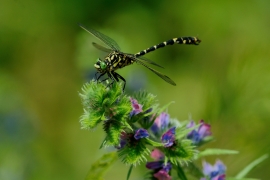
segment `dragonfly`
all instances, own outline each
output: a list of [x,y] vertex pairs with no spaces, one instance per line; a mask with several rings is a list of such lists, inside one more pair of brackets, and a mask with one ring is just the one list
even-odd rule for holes
[[[152,61],[147,58],[143,57],[146,54],[160,48],[164,47],[168,45],[178,44],[197,45],[202,41],[196,37],[183,37],[175,38],[171,39],[150,47],[135,54],[125,53],[120,50],[120,46],[116,42],[116,41],[100,32],[90,28],[87,28],[79,23],[80,27],[104,43],[107,47],[102,46],[94,42],[92,43],[94,47],[104,52],[108,53],[104,59],[98,58],[94,66],[97,71],[96,76],[95,74],[97,82],[103,75],[107,74],[112,81],[109,85],[114,83],[116,81],[118,83],[120,79],[124,82],[123,89],[124,92],[126,81],[121,75],[115,72],[118,69],[125,67],[134,63],[135,62],[145,67],[154,73],[168,83],[172,85],[176,86],[176,84],[172,79],[156,70],[149,66],[148,64],[163,68],[163,67]],[[97,77],[98,72],[101,74]]]

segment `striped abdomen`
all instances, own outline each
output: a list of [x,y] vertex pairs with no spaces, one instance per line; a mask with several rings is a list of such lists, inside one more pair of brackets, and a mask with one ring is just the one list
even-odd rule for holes
[[195,37],[182,37],[178,38],[174,38],[167,41],[161,43],[157,45],[153,46],[149,48],[139,52],[135,54],[135,57],[138,57],[155,50],[159,48],[164,47],[168,45],[172,45],[176,43],[179,44],[180,44],[197,45],[202,41]]

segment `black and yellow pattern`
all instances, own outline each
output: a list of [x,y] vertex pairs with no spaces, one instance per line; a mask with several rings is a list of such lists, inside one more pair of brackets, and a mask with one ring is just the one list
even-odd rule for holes
[[[112,79],[112,83],[115,81],[119,82],[119,79],[123,80],[126,83],[125,79],[117,73],[115,72],[116,70],[124,67],[134,63],[135,62],[140,64],[144,66],[150,70],[164,80],[170,84],[175,85],[177,84],[167,76],[150,67],[146,63],[147,63],[161,67],[161,66],[152,61],[141,56],[160,48],[168,45],[172,45],[176,43],[178,44],[197,45],[201,42],[197,37],[186,37],[174,38],[151,47],[135,54],[130,54],[121,52],[118,44],[114,40],[107,36],[93,29],[88,29],[81,25],[79,26],[106,44],[109,48],[104,47],[95,43],[92,44],[97,48],[101,50],[109,53],[103,60],[99,58],[97,62],[94,66],[100,74],[97,80],[103,75],[107,74],[110,79]],[[125,83],[123,87],[125,88]]]
[[151,47],[145,50],[141,51],[140,52],[135,54],[136,57],[141,57],[139,56],[145,55],[145,54],[160,48],[163,47],[167,46],[168,45],[172,45],[176,43],[179,44],[195,45],[199,45],[199,44],[201,41],[196,37],[181,37],[179,38],[174,38],[167,41],[161,43],[157,45]]

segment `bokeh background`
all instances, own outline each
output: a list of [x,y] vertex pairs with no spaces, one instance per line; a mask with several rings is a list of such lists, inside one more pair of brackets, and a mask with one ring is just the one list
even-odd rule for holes
[[[270,136],[269,132],[270,120],[270,40],[270,8],[270,1],[265,0],[249,1],[216,1],[212,0],[202,1],[127,1],[111,0],[65,1],[2,0],[0,4],[0,179],[11,180],[84,179],[91,164],[107,151],[98,149],[104,137],[101,126],[92,131],[80,130],[79,118],[83,112],[78,93],[84,83],[90,80],[95,72],[93,65],[98,57],[105,56],[90,44],[97,40],[78,26],[78,22],[102,32],[116,40],[124,52],[134,53],[171,38],[183,36],[198,36],[203,42],[198,46],[176,45],[160,49],[146,56],[166,68],[161,70],[178,84],[175,88],[145,68],[136,64],[117,71],[127,79],[127,91],[131,92],[139,88],[145,89],[157,96],[162,106],[174,100],[168,111],[172,117],[185,121],[191,115],[195,121],[202,119],[211,124],[215,141],[206,147],[238,150],[241,154],[206,158],[212,163],[219,157],[228,167],[227,176],[233,177],[246,165],[262,155],[270,152]],[[247,177],[266,179],[270,177],[270,160],[268,159],[251,171]],[[107,172],[106,179],[125,179],[128,167],[119,162]],[[131,179],[141,179],[146,170],[142,165],[134,169]]]

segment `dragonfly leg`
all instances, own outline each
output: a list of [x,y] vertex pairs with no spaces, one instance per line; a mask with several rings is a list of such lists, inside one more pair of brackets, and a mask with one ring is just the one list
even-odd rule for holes
[[97,81],[97,76],[98,72],[96,72],[95,74],[95,78]]
[[98,76],[99,77],[96,76],[98,73],[98,71],[95,75],[96,79],[97,82],[102,76],[106,74],[107,73],[103,73]]
[[118,83],[119,81],[118,77],[119,78],[124,82],[123,88],[123,92],[124,91],[126,83],[126,81],[122,76],[115,72],[112,72],[113,77],[115,78]]
[[[108,84],[106,88],[113,84],[115,81],[118,81],[118,79],[115,79],[115,78],[112,74],[108,72],[107,74],[108,74],[109,79],[113,80],[112,81],[112,82]],[[107,77],[106,81],[108,79]]]
[[102,82],[103,82],[109,79],[110,78],[106,78],[101,81]]

